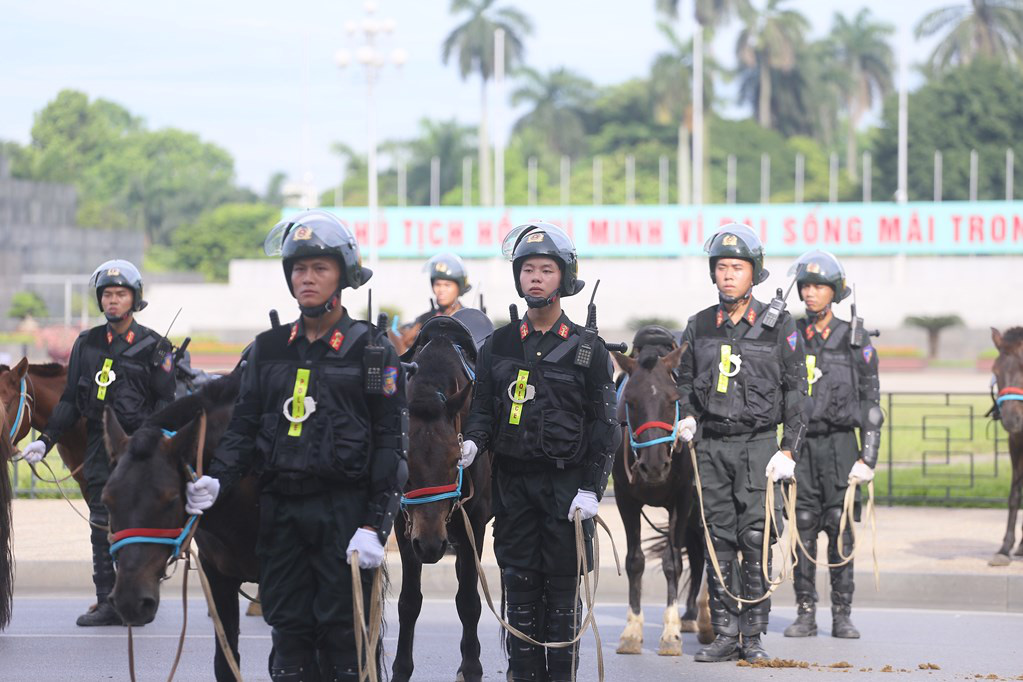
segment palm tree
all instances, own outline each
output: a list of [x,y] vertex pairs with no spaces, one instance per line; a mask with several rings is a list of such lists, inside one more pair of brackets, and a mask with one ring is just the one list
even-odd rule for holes
[[973,0],[967,5],[946,6],[930,12],[921,19],[914,30],[917,39],[928,37],[946,31],[945,36],[935,48],[929,60],[930,66],[939,72],[953,65],[965,64],[977,57],[1014,62],[1023,61],[1023,0]]
[[840,13],[835,14],[830,40],[835,50],[835,59],[848,76],[848,86],[845,90],[845,106],[848,122],[846,149],[846,162],[848,175],[854,182],[857,178],[857,131],[862,115],[872,107],[875,101],[893,90],[894,55],[887,39],[894,34],[895,28],[890,24],[873,21],[868,9],[862,8],[851,21]]
[[580,112],[594,97],[594,86],[588,79],[563,67],[555,69],[546,74],[542,74],[534,68],[524,67],[516,73],[523,81],[511,96],[512,106],[529,105],[530,111],[516,122],[514,128],[517,133],[531,128],[542,137],[548,150],[559,155],[574,155],[585,149],[585,132]]
[[462,158],[472,154],[472,128],[464,125],[453,119],[445,121],[437,121],[422,119],[419,124],[420,131],[416,138],[407,143],[407,148],[410,155],[408,181],[408,197],[410,205],[430,205],[431,162],[433,158],[438,158],[440,162],[439,184],[441,197],[459,184],[462,171]]
[[533,24],[525,14],[514,8],[493,8],[498,0],[452,0],[451,13],[468,13],[468,18],[452,30],[443,42],[442,57],[444,64],[455,54],[461,78],[466,79],[473,73],[478,73],[481,78],[481,118],[478,130],[479,177],[481,198],[484,205],[491,203],[490,180],[489,147],[487,129],[487,109],[486,86],[494,71],[494,32],[499,28],[504,30],[505,60],[506,69],[511,71],[522,58],[524,51],[523,38],[531,33]]
[[763,12],[746,12],[743,17],[745,25],[739,35],[736,45],[736,54],[740,62],[748,69],[754,69],[758,78],[756,112],[760,124],[765,128],[772,128],[771,105],[772,71],[789,72],[795,67],[797,51],[803,45],[805,33],[809,30],[809,21],[799,11],[780,7],[788,0],[769,0]]

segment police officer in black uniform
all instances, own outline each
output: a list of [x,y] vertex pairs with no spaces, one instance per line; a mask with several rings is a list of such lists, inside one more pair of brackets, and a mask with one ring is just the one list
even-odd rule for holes
[[[791,269],[800,296],[806,307],[807,317],[796,322],[806,348],[806,367],[809,386],[808,434],[795,470],[799,488],[795,521],[803,545],[811,558],[817,560],[817,538],[822,529],[828,536],[828,563],[842,563],[838,548],[840,521],[847,488],[852,480],[871,481],[877,458],[883,419],[879,404],[878,358],[861,324],[856,334],[849,322],[835,318],[831,308],[850,294],[843,267],[832,254],[816,250],[804,254]],[[788,637],[816,636],[816,565],[803,555],[796,568],[794,583],[798,611],[797,618],[783,633]],[[859,631],[851,624],[850,615],[854,585],[852,561],[830,569],[833,637],[859,638]],[[845,556],[854,550],[851,527],[847,527],[842,539]],[[860,441],[858,445],[855,429],[860,428]]]
[[[295,323],[276,327],[257,336],[249,352],[232,420],[206,476],[187,487],[190,511],[200,512],[229,491],[253,467],[260,477],[260,532],[257,551],[260,561],[260,593],[264,618],[272,628],[271,680],[279,682],[358,680],[358,672],[349,563],[356,549],[361,569],[379,568],[407,476],[407,415],[403,373],[398,357],[383,332],[362,321],[353,320],[341,303],[342,289],[362,286],[372,274],[362,266],[356,239],[346,225],[329,212],[314,210],[296,214],[276,225],[264,244],[268,255],[282,255],[286,281],[302,312]],[[365,603],[370,605],[371,571],[362,573]]]
[[427,320],[439,315],[450,315],[463,308],[460,298],[472,289],[472,285],[468,281],[467,269],[462,259],[454,253],[441,253],[433,257],[425,264],[423,270],[429,273],[434,297],[431,303],[431,309],[416,318],[412,324],[424,325]]
[[[767,631],[770,599],[740,607],[725,594],[725,589],[745,599],[756,599],[768,590],[761,558],[764,533],[771,533],[765,514],[766,485],[791,477],[803,435],[806,376],[802,344],[791,316],[783,311],[772,321],[766,305],[752,297],[752,288],[769,276],[763,266],[764,250],[759,237],[748,226],[732,223],[721,228],[704,246],[710,261],[710,274],[719,291],[719,302],[690,318],[682,340],[689,345],[681,357],[679,386],[684,417],[679,425],[680,437],[688,441],[699,435],[698,460],[706,520],[725,584],[721,583],[708,561],[711,615],[716,640],[695,655],[695,661],[755,660],[769,657],[761,646],[761,635]],[[738,587],[732,572],[741,553]],[[780,447],[776,436],[779,422],[785,425]]]
[[110,472],[110,465],[104,442],[102,419],[104,407],[110,406],[129,435],[151,414],[173,400],[175,383],[170,343],[156,332],[137,323],[133,314],[146,308],[142,278],[137,268],[127,260],[111,260],[100,265],[89,280],[108,323],[80,333],[69,358],[67,386],[42,436],[25,448],[25,459],[32,463],[40,461],[66,431],[82,417],[86,418],[87,448],[83,469],[90,515],[94,581],[98,604],[76,620],[79,626],[121,625],[122,621],[108,600],[115,578],[108,540],[108,513],[100,498]]
[[[593,519],[606,486],[620,432],[615,416],[616,402],[610,357],[600,338],[573,323],[561,309],[561,298],[579,293],[585,284],[578,277],[578,261],[572,241],[559,227],[540,221],[515,228],[504,242],[503,251],[512,262],[517,291],[529,308],[521,322],[514,313],[511,323],[495,331],[480,350],[472,406],[465,431],[462,464],[470,463],[478,451],[490,449],[494,459],[494,546],[506,592],[508,623],[538,641],[568,641],[577,633],[581,609],[575,597],[578,575],[573,517],[577,509],[584,520],[587,570],[591,567]],[[570,680],[578,649],[574,647],[547,650],[508,636],[509,680]]]

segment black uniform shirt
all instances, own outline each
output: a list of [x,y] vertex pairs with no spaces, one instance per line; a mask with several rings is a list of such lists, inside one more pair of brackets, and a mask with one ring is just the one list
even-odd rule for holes
[[523,345],[524,356],[527,361],[544,356],[568,337],[572,327],[572,323],[563,311],[560,316],[551,328],[546,332],[542,332],[534,327],[527,314],[521,322],[519,334]]

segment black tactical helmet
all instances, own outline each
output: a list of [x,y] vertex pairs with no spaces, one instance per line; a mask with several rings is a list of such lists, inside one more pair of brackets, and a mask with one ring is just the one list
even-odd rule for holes
[[763,282],[769,277],[769,272],[763,267],[764,253],[763,245],[758,236],[749,226],[737,223],[731,223],[720,228],[706,243],[704,249],[710,258],[709,263],[711,281],[716,283],[715,272],[717,260],[721,258],[732,258],[744,260],[750,262],[753,267],[753,286]]
[[571,296],[581,292],[586,283],[578,278],[578,260],[574,244],[570,238],[561,228],[549,223],[538,221],[515,227],[507,236],[502,245],[502,252],[506,258],[512,261],[516,290],[520,297],[527,298],[521,288],[519,277],[523,262],[528,258],[534,256],[545,256],[557,261],[561,268],[561,283],[558,291],[563,297]]
[[431,258],[424,266],[424,272],[429,272],[431,285],[437,280],[445,280],[455,282],[459,288],[459,296],[464,295],[472,288],[468,281],[467,270],[464,263],[460,257],[452,253],[441,253]]
[[295,261],[304,258],[326,256],[336,258],[341,268],[341,279],[339,289],[349,288],[356,289],[370,279],[373,271],[362,266],[359,246],[352,231],[335,215],[327,211],[314,209],[301,212],[282,220],[269,233],[264,242],[264,252],[269,256],[280,255],[289,290],[294,295],[291,279],[291,274]]
[[102,309],[101,301],[103,289],[109,286],[116,286],[130,288],[133,292],[133,312],[139,312],[147,306],[147,302],[143,298],[143,282],[140,272],[131,262],[121,259],[115,259],[104,262],[94,271],[89,281],[90,287],[94,288],[98,306]]
[[795,277],[797,291],[801,301],[803,297],[801,289],[804,284],[813,283],[830,286],[834,292],[833,303],[838,303],[851,294],[851,289],[847,286],[844,269],[836,257],[830,253],[820,250],[813,250],[802,255],[790,269],[788,274]]
[[654,347],[658,349],[658,356],[664,356],[678,346],[675,335],[666,328],[660,325],[646,325],[638,330],[634,336],[630,353],[631,357],[637,357],[642,350],[649,347]]

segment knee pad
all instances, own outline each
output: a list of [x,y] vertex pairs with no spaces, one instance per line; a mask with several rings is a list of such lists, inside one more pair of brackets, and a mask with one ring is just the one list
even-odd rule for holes
[[527,569],[521,569],[513,567],[503,569],[502,574],[505,586],[507,600],[509,604],[517,604],[530,603],[540,598],[543,591],[543,579],[539,572]]
[[[840,525],[842,513],[842,509],[838,507],[833,507],[824,511],[823,518],[823,526],[829,537],[837,537]],[[849,532],[848,525],[846,531]]]
[[819,531],[820,518],[818,514],[811,511],[797,510],[796,515],[796,525],[799,532],[808,534]]
[[764,538],[764,533],[756,529],[748,528],[741,532],[739,538],[739,544],[740,548],[743,552],[758,551],[762,549]]
[[[556,577],[546,577],[545,582],[547,601],[549,607],[566,607],[571,608],[576,605],[576,592],[579,579],[575,576],[554,576]],[[580,598],[583,593],[580,591]]]

